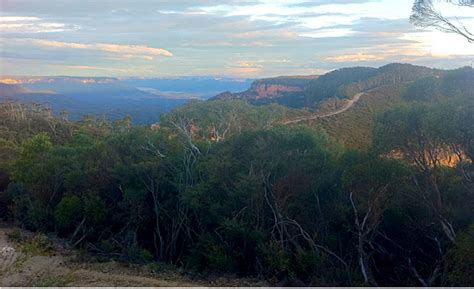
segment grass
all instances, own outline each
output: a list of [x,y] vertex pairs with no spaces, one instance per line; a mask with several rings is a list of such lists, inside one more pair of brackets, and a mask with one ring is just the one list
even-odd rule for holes
[[54,245],[48,237],[43,234],[39,233],[31,238],[21,243],[21,251],[27,255],[40,256],[53,256],[56,252]]
[[67,275],[59,276],[43,275],[31,281],[28,285],[32,287],[63,287],[70,286],[74,281],[75,280],[73,275],[71,271],[70,273],[66,274]]

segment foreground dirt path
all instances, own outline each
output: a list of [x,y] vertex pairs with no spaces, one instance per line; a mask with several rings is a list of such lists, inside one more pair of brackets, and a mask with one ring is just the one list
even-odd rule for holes
[[32,256],[27,254],[23,254],[19,249],[15,249],[15,244],[9,241],[8,235],[14,230],[3,225],[0,225],[0,286],[151,286],[155,287],[168,286],[203,286],[204,284],[197,282],[191,282],[178,275],[174,276],[167,276],[162,279],[139,275],[147,273],[142,270],[133,269],[115,262],[111,262],[101,263],[99,267],[93,264],[74,262],[75,256],[73,252],[58,252],[50,255],[40,256]]
[[[173,287],[242,286],[269,286],[265,282],[251,279],[228,278],[204,279],[192,279],[174,269],[165,269],[151,265],[137,265],[115,262],[116,261],[99,262],[84,258],[76,251],[63,248],[57,243],[52,251],[42,252],[38,249],[32,250],[32,245],[27,240],[32,240],[35,234],[29,232],[21,231],[22,238],[25,240],[18,244],[9,240],[9,236],[13,231],[17,235],[19,231],[7,226],[0,224],[0,286],[29,286],[46,287],[51,286],[55,287],[72,286],[86,287],[91,286],[101,287],[106,286]],[[26,250],[27,246],[31,249]]]
[[286,124],[285,125],[298,123],[310,120],[312,120],[329,117],[332,116],[342,113],[351,108],[355,103],[359,101],[359,99],[367,92],[360,92],[362,93],[358,93],[351,99],[341,108],[335,111],[329,113],[323,114],[316,114],[312,115],[289,120],[282,122],[282,124]]
[[141,276],[139,272],[114,262],[107,262],[100,265],[109,268],[100,272],[93,264],[75,264],[70,258],[62,256],[34,256],[23,261],[8,271],[8,274],[2,276],[0,283],[1,286],[36,286],[40,287],[47,286],[78,286],[82,287],[97,286],[128,286],[151,287],[174,287],[205,286],[206,284],[189,281],[180,276],[174,276],[175,280],[171,280],[162,279],[158,276],[154,277]]
[[2,225],[0,225],[0,278],[8,272],[15,263],[18,257],[18,254],[13,246],[8,240],[8,234],[10,231]]

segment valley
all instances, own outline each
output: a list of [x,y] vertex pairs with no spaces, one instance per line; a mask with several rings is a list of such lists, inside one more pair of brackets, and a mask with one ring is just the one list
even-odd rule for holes
[[151,124],[159,121],[160,114],[168,112],[174,108],[191,100],[204,100],[218,93],[221,86],[235,90],[245,89],[249,84],[249,80],[243,79],[218,79],[210,77],[154,78],[141,79],[135,78],[79,77],[68,77],[64,76],[52,77],[24,77],[2,76],[0,80],[0,100],[11,99],[31,103],[48,104],[58,116],[61,111],[67,111],[69,119],[76,121],[81,120],[86,114],[98,118],[104,117],[113,121],[129,116],[138,124]]

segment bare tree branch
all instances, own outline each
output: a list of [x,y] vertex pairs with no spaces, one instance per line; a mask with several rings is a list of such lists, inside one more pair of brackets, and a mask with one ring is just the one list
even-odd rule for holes
[[[451,19],[445,16],[435,8],[432,0],[415,0],[412,9],[412,14],[410,17],[410,22],[417,26],[425,28],[432,27],[440,31],[447,33],[452,33],[457,34],[467,39],[469,43],[474,43],[474,34],[466,28],[459,18]],[[474,1],[470,0],[449,1],[453,4],[466,9],[474,7]]]
[[[410,17],[410,22],[417,26],[425,28],[428,27],[432,27],[440,31],[448,33],[454,33],[460,35],[465,38],[471,43],[474,43],[474,34],[466,28],[466,27],[458,18],[450,19],[439,12],[434,6],[432,0],[415,0],[412,10],[412,14]],[[461,7],[474,8],[474,1],[470,0],[459,0],[457,1],[452,1],[451,3]]]

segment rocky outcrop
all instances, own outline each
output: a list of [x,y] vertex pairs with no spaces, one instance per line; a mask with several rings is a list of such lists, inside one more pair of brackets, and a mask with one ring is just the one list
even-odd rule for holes
[[250,101],[250,102],[268,99],[277,99],[303,93],[312,80],[319,76],[293,76],[291,77],[281,77],[262,79],[254,81],[249,89],[243,92],[236,93],[226,92],[220,94],[212,98],[218,100],[240,99]]

